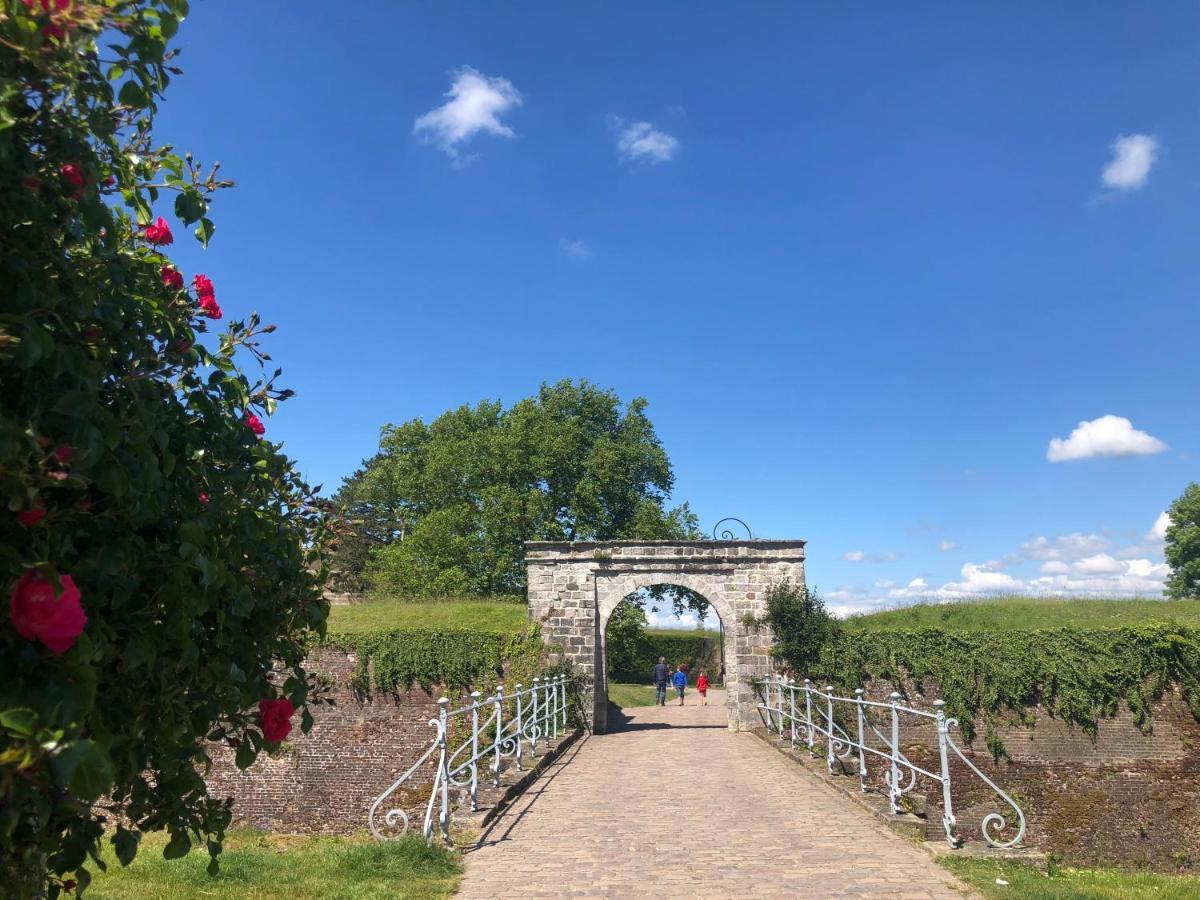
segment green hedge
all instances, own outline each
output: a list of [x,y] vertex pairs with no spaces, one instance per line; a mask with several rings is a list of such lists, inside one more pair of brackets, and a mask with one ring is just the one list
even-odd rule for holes
[[927,628],[871,632],[847,627],[823,650],[817,671],[804,674],[848,692],[870,680],[881,679],[904,693],[906,685],[935,684],[949,716],[957,718],[968,740],[974,737],[974,719],[982,717],[987,745],[997,757],[1004,753],[994,726],[1004,718],[1031,724],[1031,708],[1041,704],[1053,715],[1096,735],[1098,720],[1116,715],[1122,702],[1128,705],[1138,726],[1150,730],[1150,702],[1176,683],[1193,713],[1200,719],[1200,628],[1174,623],[1158,623],[1141,626],[1100,629],[962,630]]
[[401,692],[417,684],[428,690],[436,684],[455,689],[477,689],[489,693],[507,669],[507,681],[528,683],[540,672],[547,648],[536,624],[518,632],[485,631],[449,628],[330,632],[314,646],[335,647],[356,653],[357,665],[352,686],[361,693],[368,694],[373,690],[389,693]]
[[645,632],[632,649],[625,663],[609,670],[609,679],[621,682],[649,683],[653,668],[660,657],[665,657],[668,664],[673,667],[683,662],[688,664],[692,684],[702,668],[707,668],[710,679],[715,682],[720,662],[718,645],[716,639],[700,635],[684,633],[676,635],[657,632]]

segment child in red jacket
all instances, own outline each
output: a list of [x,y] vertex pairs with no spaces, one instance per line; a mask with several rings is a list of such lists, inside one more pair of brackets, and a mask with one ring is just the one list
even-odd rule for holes
[[705,673],[701,672],[697,682],[697,689],[703,700],[703,705],[707,705],[707,690],[709,685],[709,681]]

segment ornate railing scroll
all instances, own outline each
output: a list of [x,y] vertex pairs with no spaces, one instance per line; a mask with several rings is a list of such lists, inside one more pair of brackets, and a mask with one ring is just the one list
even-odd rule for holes
[[[428,723],[436,732],[422,755],[371,804],[368,814],[368,828],[375,838],[385,840],[405,834],[410,827],[409,816],[399,803],[383,813],[389,801],[427,762],[436,758],[422,829],[424,837],[431,840],[436,824],[443,840],[449,844],[450,786],[465,791],[473,811],[477,809],[481,763],[489,768],[494,786],[499,787],[504,760],[510,759],[519,770],[526,756],[537,757],[539,741],[544,747],[567,731],[567,675],[558,675],[534,679],[529,689],[518,683],[510,694],[500,685],[493,696],[484,698],[478,690],[471,693],[469,705],[451,711],[449,697],[439,698],[439,716]],[[451,750],[451,734],[466,734],[461,744]]]
[[[887,703],[865,700],[863,688],[856,689],[854,697],[835,696],[831,685],[819,691],[807,678],[800,685],[794,680],[775,675],[754,683],[761,699],[758,708],[768,731],[790,741],[792,748],[801,742],[816,755],[818,743],[824,743],[824,755],[831,774],[837,761],[856,756],[861,791],[868,792],[868,757],[879,758],[884,766],[882,775],[893,815],[901,811],[901,798],[923,778],[940,786],[942,794],[943,826],[949,847],[960,848],[965,840],[957,833],[949,759],[952,752],[1014,812],[1016,820],[1014,836],[1002,841],[1002,834],[1010,828],[1007,818],[999,812],[989,812],[981,822],[982,837],[990,846],[1008,849],[1019,844],[1025,833],[1026,819],[1018,804],[975,765],[952,738],[949,728],[958,726],[957,720],[945,716],[944,701],[934,701],[934,712],[901,705],[899,693],[892,693]],[[937,727],[939,770],[935,772],[912,763],[902,750],[901,714],[928,720]],[[891,734],[885,734],[871,719],[872,714],[888,718]],[[838,722],[838,713],[844,713],[843,721],[855,723],[844,726]],[[847,727],[856,729],[857,740],[848,733]]]

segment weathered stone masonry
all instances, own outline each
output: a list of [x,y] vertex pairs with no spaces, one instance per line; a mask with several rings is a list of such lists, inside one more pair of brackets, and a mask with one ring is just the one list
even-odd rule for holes
[[765,612],[765,590],[785,580],[804,585],[804,540],[676,541],[526,542],[526,556],[530,618],[540,624],[546,643],[558,646],[585,680],[584,710],[591,710],[591,724],[598,733],[606,730],[605,632],[609,617],[622,599],[642,588],[663,584],[686,587],[704,596],[718,613],[725,628],[729,724],[735,730],[757,722],[752,680],[772,671],[768,650],[774,641],[769,628],[756,622]]

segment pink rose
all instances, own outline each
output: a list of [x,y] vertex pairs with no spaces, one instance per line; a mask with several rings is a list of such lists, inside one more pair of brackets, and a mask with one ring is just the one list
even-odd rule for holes
[[215,320],[222,318],[222,311],[211,294],[200,295],[199,302],[199,308],[206,314],[208,318]]
[[246,425],[257,437],[261,437],[265,432],[265,427],[259,417],[252,413],[247,413],[244,420]]
[[213,284],[211,280],[206,276],[202,274],[196,274],[193,279],[193,283],[198,298],[209,296],[211,297],[215,295]]
[[52,584],[35,570],[27,570],[16,583],[10,597],[10,620],[15,631],[27,640],[39,640],[56,656],[70,649],[84,629],[87,619],[80,603],[80,593],[70,575],[60,575],[61,592],[56,595]]
[[60,444],[53,452],[54,458],[60,463],[64,464],[70,461],[73,457],[75,450],[70,445]]
[[164,218],[160,216],[153,223],[142,226],[146,240],[150,243],[156,246],[168,245],[173,242],[173,237],[168,224]]
[[275,700],[261,699],[259,703],[261,725],[264,737],[268,742],[277,743],[287,738],[292,728],[290,720],[294,712],[293,704],[287,698]]
[[82,172],[78,165],[70,163],[60,166],[60,174],[68,183],[77,188],[82,188],[84,181],[84,177]]
[[206,505],[210,503],[210,498],[208,494],[204,492],[200,492],[198,496],[201,503]]

